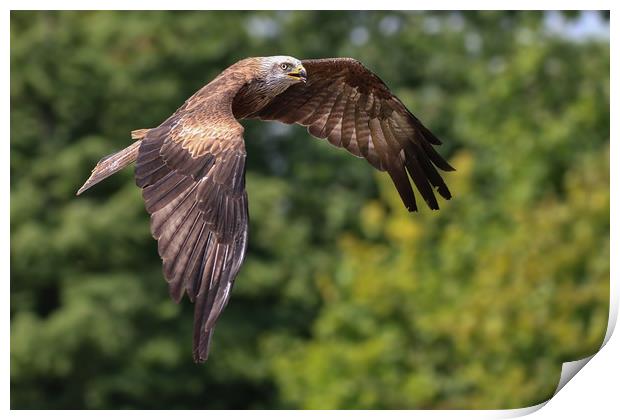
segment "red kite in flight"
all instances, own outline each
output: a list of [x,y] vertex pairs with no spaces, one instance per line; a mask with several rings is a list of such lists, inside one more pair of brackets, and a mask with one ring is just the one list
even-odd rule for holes
[[253,118],[307,126],[310,133],[367,160],[374,167],[389,174],[408,210],[417,211],[411,180],[431,210],[439,208],[434,192],[449,200],[452,196],[436,168],[446,171],[454,170],[432,147],[441,143],[390,91],[384,83],[358,61],[350,58],[336,58],[299,61],[293,57],[275,56],[244,59],[232,65],[192,96],[171,116],[156,128],[137,130],[131,134],[137,141],[125,149],[101,159],[77,195],[135,161],[135,183],[142,188],[146,209],[151,214],[151,231],[158,244],[158,252],[163,261],[163,270],[172,298],[179,303],[184,293],[195,303],[193,353],[195,362],[205,362],[215,324],[230,296],[231,288],[246,254],[248,231],[248,201],[245,186],[246,153],[240,119]]

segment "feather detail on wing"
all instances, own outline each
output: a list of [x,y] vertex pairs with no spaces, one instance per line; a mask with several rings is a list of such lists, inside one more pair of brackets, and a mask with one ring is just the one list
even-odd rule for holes
[[163,261],[163,271],[168,282],[171,297],[178,303],[185,292],[195,305],[193,357],[196,362],[206,361],[215,323],[229,299],[232,286],[245,255],[247,245],[248,223],[247,195],[245,189],[245,150],[242,127],[234,118],[230,109],[231,96],[212,97],[199,106],[192,106],[190,101],[159,127],[148,131],[140,146],[135,175],[137,185],[142,188],[146,209],[151,215],[151,231],[158,244],[158,252]]
[[434,192],[449,200],[452,196],[436,168],[446,171],[455,170],[432,147],[441,143],[389,90],[382,80],[357,61],[349,58],[306,60],[302,61],[308,75],[307,83],[293,85],[260,110],[246,117],[280,121],[289,124],[295,123],[307,126],[309,133],[318,138],[325,138],[333,145],[344,148],[354,155],[364,158],[377,169],[388,172],[396,187],[406,207],[411,211],[418,210],[409,176],[431,210],[439,208]]

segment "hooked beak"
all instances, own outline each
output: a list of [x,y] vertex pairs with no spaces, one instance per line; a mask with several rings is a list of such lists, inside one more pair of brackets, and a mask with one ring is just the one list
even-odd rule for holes
[[300,65],[287,74],[288,76],[305,83],[307,80],[307,75],[306,71],[304,67]]

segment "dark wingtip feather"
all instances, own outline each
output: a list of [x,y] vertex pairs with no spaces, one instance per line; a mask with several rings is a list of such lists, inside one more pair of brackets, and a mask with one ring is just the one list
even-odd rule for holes
[[433,190],[440,194],[444,199],[449,200],[452,196],[448,188],[443,179],[434,166],[422,148],[418,143],[409,143],[407,148],[405,150],[406,157],[408,162],[419,162],[423,172],[432,186],[433,186]]
[[[172,300],[177,304],[181,302],[184,295],[184,284],[181,282],[178,282],[174,283],[170,283],[169,286],[169,295]],[[191,298],[190,301],[192,300]]]
[[417,207],[415,198],[413,190],[410,182],[406,172],[404,166],[392,166],[387,168],[387,171],[396,187],[399,194],[405,206],[410,212],[417,211]]
[[420,143],[425,153],[434,165],[440,169],[447,172],[454,171],[456,170],[436,151],[432,145],[423,141],[418,143]]
[[439,209],[438,203],[428,178],[427,174],[425,174],[420,164],[415,156],[412,156],[404,162],[407,169],[418,190],[429,208],[434,210]]
[[426,140],[430,143],[436,145],[441,145],[442,141],[438,138],[428,129],[420,123],[420,127],[423,135]]
[[446,172],[450,172],[455,171],[457,170],[448,163],[446,161],[445,164],[443,168],[439,168]]
[[446,186],[438,186],[436,190],[444,199],[449,200],[452,198],[451,192],[449,190]]
[[205,363],[208,359],[211,342],[212,337],[213,333],[213,329],[206,331],[202,331],[198,343],[194,342],[193,352],[193,361],[197,364]]

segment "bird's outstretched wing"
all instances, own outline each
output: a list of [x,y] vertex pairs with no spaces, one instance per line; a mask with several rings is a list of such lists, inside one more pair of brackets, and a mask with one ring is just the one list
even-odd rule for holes
[[407,172],[411,177],[423,198],[431,209],[439,209],[434,190],[448,200],[452,196],[436,168],[446,171],[454,170],[432,147],[441,143],[390,91],[382,80],[356,60],[347,57],[301,61],[308,74],[307,83],[293,85],[257,112],[247,117],[279,121],[290,124],[297,123],[308,127],[310,133],[319,138],[325,138],[335,146],[342,147],[358,157],[363,157],[377,169],[388,171],[406,207],[411,211],[417,210],[414,194]]
[[247,247],[248,218],[247,197],[245,189],[245,165],[246,155],[243,137],[243,128],[232,115],[231,106],[232,96],[223,93],[192,98],[162,125],[149,131],[140,145],[135,174],[137,185],[142,188],[146,209],[151,215],[151,231],[158,243],[158,252],[163,261],[164,274],[168,282],[171,297],[178,302],[185,292],[195,304],[193,358],[200,363],[207,359],[211,337],[215,323],[228,300],[232,285],[242,263]]

